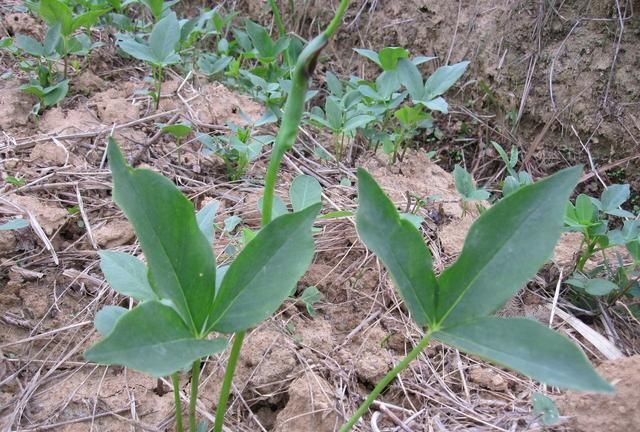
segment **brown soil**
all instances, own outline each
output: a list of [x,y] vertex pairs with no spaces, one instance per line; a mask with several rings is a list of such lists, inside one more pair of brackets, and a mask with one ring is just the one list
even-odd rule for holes
[[624,432],[635,430],[640,421],[640,399],[639,395],[640,381],[640,356],[635,356],[607,362],[598,367],[598,372],[610,382],[615,385],[616,391],[615,396],[601,395],[587,395],[570,392],[556,399],[559,410],[562,416],[567,417],[567,426],[569,430],[577,432],[603,431],[616,432]]

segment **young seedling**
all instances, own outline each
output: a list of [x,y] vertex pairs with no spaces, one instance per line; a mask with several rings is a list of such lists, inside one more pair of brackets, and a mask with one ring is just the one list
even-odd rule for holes
[[524,171],[516,172],[515,168],[519,159],[519,153],[518,148],[514,145],[511,149],[510,155],[508,156],[505,150],[497,143],[491,140],[491,143],[505,164],[508,174],[504,181],[502,190],[503,196],[507,196],[519,189],[522,186],[532,183],[532,179],[528,172]]
[[[621,298],[626,296],[634,298],[640,297],[640,286],[636,272],[640,265],[640,222],[635,214],[620,208],[630,197],[630,185],[613,184],[604,190],[599,199],[582,194],[576,198],[575,205],[569,203],[565,217],[565,224],[569,230],[581,232],[583,236],[580,254],[576,266],[576,271],[567,283],[572,286],[580,293],[601,298],[609,305],[613,305]],[[612,266],[605,252],[615,246],[625,247],[631,258],[632,264]],[[598,267],[588,272],[585,268],[588,261],[600,252],[604,259],[604,267]],[[612,230],[609,227],[609,218],[619,218],[621,228]]]
[[162,132],[169,134],[175,138],[176,142],[176,150],[178,157],[178,162],[181,163],[181,143],[182,139],[188,136],[192,131],[193,127],[190,122],[185,122],[173,124],[158,124]]
[[502,318],[491,316],[532,277],[551,254],[562,230],[562,220],[568,198],[580,177],[581,168],[576,167],[563,170],[534,184],[525,186],[497,203],[481,215],[470,228],[462,253],[455,263],[438,276],[433,272],[431,255],[419,231],[410,223],[401,219],[395,207],[370,175],[361,168],[358,172],[358,186],[359,206],[356,219],[358,234],[367,247],[384,263],[403,299],[414,322],[426,332],[415,348],[382,379],[354,414],[341,428],[341,432],[350,430],[390,382],[424,350],[432,339],[512,369],[550,385],[585,391],[611,392],[613,388],[595,372],[583,353],[567,339],[534,320],[519,318]]
[[76,31],[81,28],[89,29],[103,16],[111,10],[111,6],[104,7],[87,2],[83,6],[83,12],[76,14],[73,8],[66,2],[59,0],[41,0],[39,1],[27,1],[26,4],[32,11],[43,19],[50,26],[54,27],[59,26],[61,38],[59,43],[56,49],[58,53],[64,60],[64,77],[66,80],[68,73],[68,59],[70,54],[81,55],[85,55],[101,44],[93,44],[88,36],[84,33],[75,36]]
[[180,25],[174,12],[170,12],[156,23],[153,28],[147,42],[143,43],[136,41],[131,35],[121,35],[121,39],[118,42],[118,47],[131,56],[150,64],[152,69],[152,77],[154,84],[154,90],[149,93],[155,104],[155,108],[157,111],[160,102],[162,83],[164,79],[164,70],[167,66],[178,63],[181,59],[176,49],[180,39]]

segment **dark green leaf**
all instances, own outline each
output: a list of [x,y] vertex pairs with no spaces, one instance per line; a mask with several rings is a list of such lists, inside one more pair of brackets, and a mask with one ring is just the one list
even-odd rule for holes
[[192,204],[169,180],[153,171],[128,167],[114,140],[109,138],[108,155],[114,182],[113,196],[114,200],[127,216],[137,234],[150,269],[154,289],[159,297],[172,300],[185,321],[197,332],[201,331],[213,305],[215,274],[215,261],[210,244],[199,229]]
[[194,361],[208,355],[223,351],[227,341],[223,339],[208,340],[195,338],[192,331],[173,308],[156,301],[150,301],[141,304],[119,318],[111,332],[103,339],[91,347],[84,355],[87,360],[96,363],[125,366],[157,377],[166,376],[183,369]]
[[308,268],[314,253],[314,245],[311,228],[320,207],[319,203],[298,212],[280,216],[265,226],[247,246],[243,249],[227,271],[215,300],[215,304],[209,321],[211,330],[226,333],[243,331],[261,322],[269,316],[279,307]]
[[34,56],[39,57],[45,57],[45,50],[42,44],[33,38],[29,36],[19,34],[15,38],[15,46],[27,53]]
[[596,296],[600,296],[607,295],[614,291],[618,289],[618,286],[614,283],[608,280],[604,279],[594,278],[596,279],[589,279],[584,286],[584,290],[589,294]]
[[461,350],[515,370],[549,385],[584,391],[612,392],[613,388],[595,372],[585,356],[571,341],[537,322],[529,319],[515,318],[482,317],[471,320],[434,333],[433,337],[438,340]]
[[169,65],[180,61],[180,57],[175,51],[177,45],[180,37],[180,26],[176,14],[172,12],[156,23],[149,38],[149,48],[155,59],[155,64],[163,66]]
[[384,263],[407,306],[414,321],[422,327],[433,322],[435,318],[438,286],[432,267],[431,255],[419,231],[408,221],[401,218],[395,207],[375,181],[364,169],[358,169],[358,189],[359,205],[356,217],[358,234],[365,245]]
[[52,106],[57,104],[64,99],[68,92],[68,80],[64,80],[53,86],[48,87],[44,89],[44,95],[42,99],[45,107]]
[[580,166],[561,170],[554,175],[531,185],[525,186],[500,201],[481,215],[470,228],[461,255],[453,265],[443,272],[439,279],[440,293],[440,303],[438,307],[438,322],[451,325],[494,312],[524,285],[550,256],[562,230],[566,203],[581,174]]
[[105,278],[113,290],[122,295],[141,301],[158,299],[148,280],[148,271],[146,266],[142,261],[131,255],[121,252],[105,250],[98,252],[100,259],[100,266]]

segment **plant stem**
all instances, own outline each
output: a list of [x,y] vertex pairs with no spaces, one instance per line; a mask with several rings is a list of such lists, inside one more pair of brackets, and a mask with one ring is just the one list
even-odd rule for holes
[[269,0],[269,2],[273,15],[277,30],[278,30],[279,36],[281,38],[286,36],[286,30],[278,7],[275,0]]
[[410,353],[405,357],[389,372],[385,376],[375,387],[366,399],[348,421],[340,428],[339,432],[348,432],[367,411],[370,406],[391,381],[393,381],[397,375],[407,367],[411,361],[415,359],[427,346],[430,340],[433,331],[428,331]]
[[592,241],[588,241],[588,244],[586,249],[582,255],[579,259],[576,265],[577,270],[581,272],[584,270],[584,266],[585,266],[587,262],[593,254],[596,246],[596,242],[597,241],[593,240]]
[[179,379],[179,373],[177,372],[172,375],[172,382],[174,395],[174,399],[176,422],[176,432],[183,432],[183,420],[182,413],[180,396]]
[[350,0],[341,0],[336,14],[325,31],[311,40],[299,55],[293,74],[292,88],[285,104],[282,123],[278,132],[273,148],[272,155],[267,171],[265,182],[262,215],[262,225],[269,223],[272,215],[274,191],[280,164],[285,152],[294,146],[304,109],[304,101],[310,78],[315,68],[319,54],[339,27]]
[[231,386],[241,347],[246,333],[244,332],[239,332],[234,335],[234,340],[227,365],[220,394],[218,405],[216,409],[214,428],[214,432],[222,432],[222,431],[226,409]]
[[196,408],[197,402],[200,372],[201,362],[199,359],[193,363],[192,368],[191,388],[189,408],[189,428],[190,432],[196,432],[197,430]]

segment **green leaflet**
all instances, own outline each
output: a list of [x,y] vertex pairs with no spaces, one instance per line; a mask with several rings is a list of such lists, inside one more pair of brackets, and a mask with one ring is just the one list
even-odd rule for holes
[[122,365],[157,377],[169,375],[188,366],[194,361],[208,355],[223,351],[227,342],[223,339],[206,340],[194,338],[192,331],[173,308],[156,301],[149,301],[141,304],[118,318],[113,328],[106,337],[97,343],[84,354],[88,361],[104,364]]
[[180,35],[180,28],[178,20],[175,13],[170,13],[155,24],[149,37],[148,44],[143,44],[134,40],[130,35],[119,41],[118,46],[128,54],[140,60],[148,62],[156,66],[162,67],[179,62],[181,58],[175,51]]
[[119,306],[107,305],[102,308],[96,315],[94,323],[96,329],[100,334],[103,337],[107,336],[113,329],[118,319],[129,311],[127,309]]
[[231,333],[246,330],[267,318],[279,307],[308,268],[314,253],[314,244],[311,229],[316,216],[320,208],[320,204],[315,204],[301,211],[280,216],[265,226],[241,252],[228,269],[217,294],[209,323],[209,329],[224,333]]
[[200,334],[209,315],[213,302],[215,287],[215,259],[210,245],[198,226],[192,204],[188,200],[168,179],[150,170],[133,169],[126,165],[125,161],[114,140],[110,138],[108,148],[108,156],[113,175],[113,198],[129,219],[138,237],[150,269],[150,276],[154,282],[153,287],[158,296],[172,300],[183,319],[191,326],[194,334]]
[[535,321],[521,318],[511,319],[492,317],[482,317],[434,333],[433,337],[438,340],[468,353],[477,355],[488,360],[508,367],[549,385],[585,391],[611,392],[613,388],[594,371],[584,354],[568,339]]
[[103,250],[98,253],[101,259],[100,264],[101,269],[107,281],[113,290],[125,296],[131,297],[139,301],[159,299],[150,286],[148,279],[148,271],[146,265],[137,258],[126,253],[107,250]]
[[372,177],[364,169],[358,169],[358,187],[359,205],[356,218],[358,234],[367,247],[382,260],[399,290],[414,321],[421,326],[435,323],[438,285],[432,269],[432,259],[420,233],[411,222],[401,218],[392,202],[388,199]]
[[472,226],[466,238],[462,253],[456,262],[439,276],[440,295],[437,320],[439,325],[450,326],[476,317],[488,315],[498,309],[527,282],[550,256],[562,230],[562,223],[567,201],[581,174],[580,166],[561,170],[554,175],[531,185],[525,186],[502,200],[481,215]]
[[427,80],[425,83],[424,94],[424,100],[430,100],[445,93],[464,73],[470,61],[464,61],[457,64],[439,67]]
[[213,243],[214,237],[214,221],[215,217],[220,205],[220,202],[216,200],[213,200],[200,210],[196,215],[197,222],[200,229],[207,239],[209,243]]
[[293,181],[290,187],[289,194],[292,206],[294,211],[300,211],[314,204],[321,202],[322,188],[318,181],[313,177],[306,175],[298,175]]

